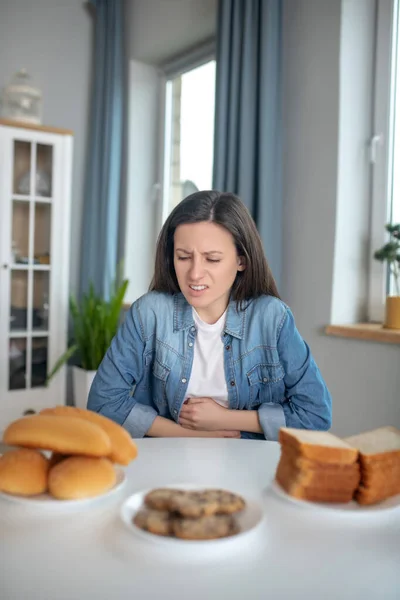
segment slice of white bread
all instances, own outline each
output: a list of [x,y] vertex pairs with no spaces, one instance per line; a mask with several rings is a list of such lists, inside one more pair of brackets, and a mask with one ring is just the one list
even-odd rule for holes
[[282,451],[287,447],[297,452],[300,456],[323,463],[353,464],[357,461],[358,455],[358,450],[339,438],[328,432],[305,430],[284,427],[280,429],[279,436],[279,440],[282,446]]
[[362,461],[367,463],[377,461],[400,461],[400,430],[394,427],[388,426],[345,438],[347,443],[357,449],[360,453]]

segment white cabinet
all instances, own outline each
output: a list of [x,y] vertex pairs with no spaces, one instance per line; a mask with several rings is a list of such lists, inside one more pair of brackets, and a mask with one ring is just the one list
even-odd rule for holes
[[70,218],[70,200],[72,153],[72,136],[70,132],[37,126],[22,127],[0,119],[0,432],[11,421],[30,411],[38,412],[42,407],[65,403],[65,367],[46,385],[46,375],[57,359],[65,350],[67,345]]

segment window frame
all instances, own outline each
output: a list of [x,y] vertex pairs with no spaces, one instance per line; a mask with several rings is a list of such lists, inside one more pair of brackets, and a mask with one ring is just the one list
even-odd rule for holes
[[385,224],[391,221],[392,203],[392,176],[395,86],[396,70],[396,55],[394,47],[398,35],[399,0],[377,0],[376,13],[375,73],[373,90],[374,98],[372,124],[372,134],[369,145],[371,168],[371,203],[369,269],[368,294],[368,316],[370,322],[384,322],[385,298],[389,291],[390,285],[390,276],[385,264],[378,262],[374,257],[374,252],[387,241],[387,235],[385,231]]
[[171,160],[172,134],[173,92],[172,81],[185,73],[203,65],[211,61],[216,61],[216,42],[215,38],[210,38],[203,43],[168,61],[161,66],[161,70],[164,80],[163,99],[161,109],[161,117],[163,137],[161,157],[160,161],[162,174],[161,197],[161,220],[163,225],[170,212],[170,205],[169,198],[171,179],[171,171],[170,164]]

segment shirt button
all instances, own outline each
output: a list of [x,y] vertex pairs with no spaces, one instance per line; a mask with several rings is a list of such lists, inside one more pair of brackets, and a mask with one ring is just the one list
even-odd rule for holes
[[193,347],[193,343],[191,342],[187,345],[189,345],[189,347]]
[[195,333],[196,329],[193,325],[190,329],[191,332],[194,333]]
[[231,386],[235,386],[235,381],[233,380],[229,382],[231,383],[230,384]]
[[229,344],[227,345],[226,346],[226,350],[228,350],[229,351],[231,347]]
[[266,377],[265,378],[264,376],[263,381],[265,384],[268,380],[268,378]]
[[182,378],[181,382],[184,383],[188,382],[187,381],[187,379],[186,378]]

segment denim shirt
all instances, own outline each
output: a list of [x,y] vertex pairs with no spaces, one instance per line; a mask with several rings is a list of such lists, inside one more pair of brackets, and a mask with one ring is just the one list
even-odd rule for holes
[[[224,345],[224,366],[228,392],[229,409],[238,410],[257,410],[263,435],[242,431],[241,437],[276,440],[281,426],[309,429],[328,430],[331,424],[331,397],[309,348],[297,331],[292,313],[284,303],[275,297],[263,296],[246,302],[239,311],[232,300],[228,307],[225,327],[221,337]],[[132,437],[144,437],[158,414],[178,422],[180,410],[185,399],[193,362],[196,333],[191,307],[182,294],[170,295],[157,292],[150,292],[138,299],[129,309],[96,374],[89,394],[88,408],[104,415],[124,426]]]

